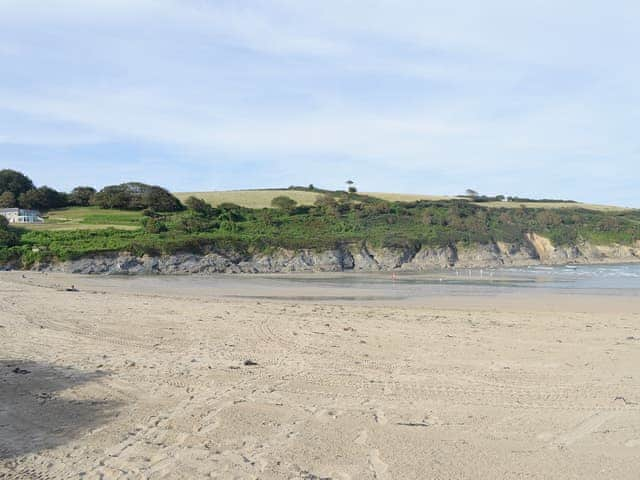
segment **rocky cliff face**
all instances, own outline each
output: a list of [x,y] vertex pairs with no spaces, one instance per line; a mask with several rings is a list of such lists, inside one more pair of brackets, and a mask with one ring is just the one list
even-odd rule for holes
[[478,268],[546,264],[553,265],[586,263],[623,263],[640,262],[640,243],[633,246],[614,245],[602,246],[587,244],[556,248],[548,239],[535,234],[529,234],[521,244],[509,244],[501,242],[470,246],[427,247],[417,248],[376,248],[366,245],[348,245],[334,250],[322,251],[303,250],[293,251],[282,249],[272,253],[249,256],[215,252],[201,255],[185,253],[155,257],[149,256],[139,257],[124,253],[98,255],[66,262],[35,265],[34,269],[50,271],[90,274],[201,274],[226,273],[324,272],[356,271],[367,272],[396,270],[415,271],[424,271],[455,267],[460,268]]

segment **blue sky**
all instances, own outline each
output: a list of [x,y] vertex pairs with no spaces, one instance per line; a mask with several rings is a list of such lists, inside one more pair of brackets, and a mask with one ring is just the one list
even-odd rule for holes
[[130,180],[160,184],[176,191],[285,186],[310,183],[338,189],[351,177],[362,191],[457,194],[470,187],[484,193],[563,198],[640,207],[640,134],[640,64],[636,47],[640,44],[640,2],[627,1],[462,1],[442,2],[399,0],[339,1],[263,0],[259,1],[153,0],[0,0],[0,167],[26,171],[37,183],[67,189],[80,184],[102,185]]

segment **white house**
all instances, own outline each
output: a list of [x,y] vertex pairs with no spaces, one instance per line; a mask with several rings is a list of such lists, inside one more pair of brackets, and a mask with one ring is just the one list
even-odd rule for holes
[[0,210],[0,215],[6,217],[9,223],[15,224],[22,223],[44,223],[44,219],[40,216],[40,212],[35,210],[30,210],[15,208],[5,208]]

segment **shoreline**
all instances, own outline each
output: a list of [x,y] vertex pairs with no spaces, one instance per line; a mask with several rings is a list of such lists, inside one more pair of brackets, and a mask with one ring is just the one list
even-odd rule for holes
[[[330,304],[375,306],[387,308],[418,307],[452,310],[468,308],[491,310],[509,307],[510,311],[538,310],[541,305],[546,305],[546,311],[567,311],[567,304],[580,306],[581,311],[602,312],[615,311],[640,314],[640,277],[616,279],[604,277],[595,283],[584,283],[584,276],[565,278],[553,277],[549,271],[533,272],[495,270],[503,276],[481,277],[478,271],[470,271],[475,275],[458,277],[449,271],[445,277],[442,272],[402,273],[394,278],[386,272],[367,273],[361,272],[330,272],[314,273],[304,272],[244,275],[232,274],[197,275],[96,275],[49,272],[0,272],[0,279],[29,287],[43,288],[62,293],[72,286],[82,293],[134,296],[165,297],[196,301],[240,302],[250,304],[257,302],[268,303]],[[572,270],[566,272],[561,268],[560,272],[572,275]]]

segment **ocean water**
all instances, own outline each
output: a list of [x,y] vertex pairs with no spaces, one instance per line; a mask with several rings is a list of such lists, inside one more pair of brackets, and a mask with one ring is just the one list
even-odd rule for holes
[[539,266],[524,268],[512,268],[503,270],[504,274],[514,278],[528,280],[531,287],[544,288],[587,289],[601,289],[614,290],[618,289],[631,290],[640,289],[640,264],[627,264],[625,265],[584,265],[551,267]]
[[347,296],[351,290],[361,295],[367,292],[372,298],[377,296],[389,298],[411,298],[430,297],[436,295],[494,295],[519,291],[543,291],[595,295],[613,295],[640,296],[640,264],[634,265],[621,265],[540,266],[491,269],[462,269],[428,273],[411,273],[407,272],[367,274],[352,273],[333,275],[292,275],[272,280],[282,285],[314,287],[320,291],[332,292],[341,291]]

